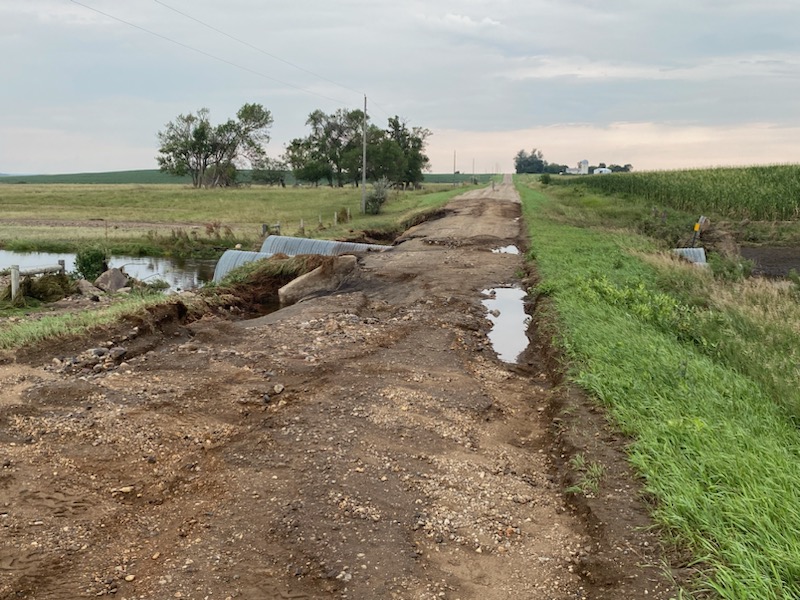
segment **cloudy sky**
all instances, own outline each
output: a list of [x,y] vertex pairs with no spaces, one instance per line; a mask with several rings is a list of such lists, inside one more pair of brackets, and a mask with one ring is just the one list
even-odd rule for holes
[[454,152],[459,171],[510,172],[517,150],[539,148],[550,162],[632,163],[637,170],[800,161],[800,4],[795,0],[391,0],[79,0],[0,0],[0,173],[55,173],[156,168],[157,131],[179,114],[209,107],[213,122],[227,120],[245,101],[263,104],[275,117],[268,152],[277,157],[291,138],[306,135],[305,119],[311,111],[361,107],[367,94],[371,119],[383,125],[392,114],[433,131],[428,148],[434,172],[452,172]]

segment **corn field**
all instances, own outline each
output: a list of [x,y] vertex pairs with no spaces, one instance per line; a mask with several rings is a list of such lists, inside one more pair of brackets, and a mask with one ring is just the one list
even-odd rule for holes
[[700,214],[712,214],[727,218],[759,220],[792,220],[800,218],[800,165],[776,165],[738,168],[721,168],[655,172],[627,173],[587,176],[558,181],[556,177],[552,182],[567,185],[584,185],[589,188],[603,193],[624,195],[642,199],[655,205],[667,206]]

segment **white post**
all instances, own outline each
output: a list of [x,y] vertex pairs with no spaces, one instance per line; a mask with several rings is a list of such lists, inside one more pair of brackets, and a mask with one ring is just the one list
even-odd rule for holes
[[12,302],[15,300],[19,292],[20,280],[19,265],[11,265],[11,298]]
[[337,226],[338,224],[338,212],[334,212],[333,220],[334,222],[334,226]]

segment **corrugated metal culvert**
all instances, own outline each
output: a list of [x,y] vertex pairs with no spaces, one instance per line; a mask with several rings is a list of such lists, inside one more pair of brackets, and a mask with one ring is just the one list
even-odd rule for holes
[[226,250],[220,258],[216,266],[213,279],[214,282],[219,282],[230,272],[241,265],[258,260],[264,259],[280,253],[290,256],[313,254],[328,256],[390,250],[392,246],[346,242],[342,242],[295,237],[271,235],[266,238],[259,252],[235,250]]
[[335,256],[345,254],[389,250],[392,246],[347,242],[342,242],[295,237],[271,235],[266,238],[261,247],[261,253],[283,253],[290,256],[306,254],[314,254],[330,256]]
[[214,273],[213,280],[216,284],[223,279],[228,273],[240,266],[247,263],[271,257],[272,253],[267,253],[236,250],[226,250],[218,261]]

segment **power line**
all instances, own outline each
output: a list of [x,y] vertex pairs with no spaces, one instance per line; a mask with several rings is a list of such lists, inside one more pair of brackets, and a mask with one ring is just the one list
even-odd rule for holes
[[363,92],[354,89],[330,79],[276,55],[266,51],[248,42],[230,34],[191,15],[173,7],[160,0],[153,0],[158,4],[203,26],[215,32],[269,57],[297,69],[342,88],[363,96]]
[[212,59],[234,67],[249,73],[292,88],[296,89],[305,93],[320,97],[329,100],[346,107],[349,106],[349,103],[300,87],[238,64],[223,58],[214,55],[184,43],[178,41],[140,26],[82,3],[77,0],[70,0],[70,2],[114,20],[186,49],[190,50]]

